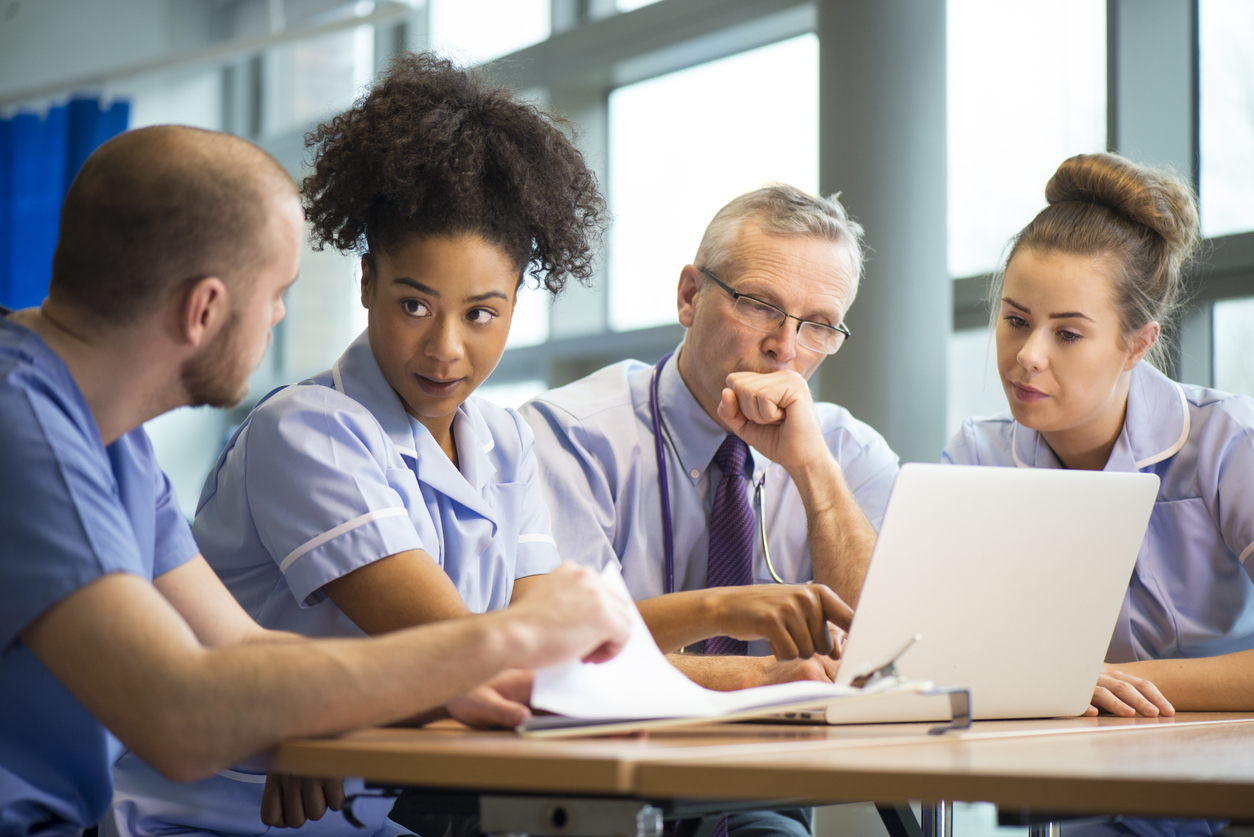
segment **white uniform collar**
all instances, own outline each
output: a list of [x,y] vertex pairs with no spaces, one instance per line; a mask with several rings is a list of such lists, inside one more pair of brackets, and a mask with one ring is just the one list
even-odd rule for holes
[[[1151,365],[1143,361],[1133,369],[1124,424],[1104,470],[1118,472],[1138,471],[1170,457],[1179,451],[1187,439],[1190,431],[1190,419],[1187,401],[1183,389]],[[1012,452],[1016,466],[1061,468],[1062,464],[1040,434],[1014,422]]]
[[384,377],[370,346],[367,332],[362,332],[333,365],[331,371],[334,388],[363,406],[370,412],[401,455],[411,461],[419,480],[491,521],[496,529],[495,513],[482,496],[482,489],[496,473],[496,466],[487,454],[495,448],[493,436],[473,398],[468,398],[459,408],[452,424],[460,465],[460,471],[449,459],[426,427],[406,413],[399,397]]
[[[714,421],[696,399],[680,375],[677,365],[682,344],[663,365],[658,384],[659,408],[664,430],[674,447],[685,473],[695,483],[706,470],[727,435],[726,431]],[[755,474],[759,473],[771,463],[766,457],[751,447]]]

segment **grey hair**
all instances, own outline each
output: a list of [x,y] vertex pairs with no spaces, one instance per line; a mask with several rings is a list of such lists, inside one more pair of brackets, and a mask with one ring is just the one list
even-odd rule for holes
[[718,211],[707,227],[694,259],[694,265],[716,272],[728,266],[733,260],[733,252],[742,221],[756,219],[762,231],[769,234],[816,237],[834,243],[846,243],[853,268],[853,286],[856,291],[862,271],[864,258],[862,243],[863,227],[851,218],[839,201],[839,192],[828,197],[815,196],[787,184],[772,182],[733,199]]

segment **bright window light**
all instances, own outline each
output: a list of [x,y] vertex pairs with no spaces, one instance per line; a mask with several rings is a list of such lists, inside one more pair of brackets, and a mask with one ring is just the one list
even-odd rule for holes
[[1229,392],[1254,395],[1254,298],[1215,302],[1213,309],[1213,375],[1215,388]]
[[715,212],[731,199],[768,181],[782,181],[812,192],[818,187],[818,41],[809,34],[625,87],[612,92],[609,101],[609,194],[615,219],[609,242],[609,318],[612,329],[627,330],[675,322],[675,288],[681,268],[692,260],[705,228]]
[[1246,0],[1203,0],[1200,5],[1201,164],[1199,197],[1202,231],[1204,235],[1213,236],[1254,230],[1254,115],[1254,4]]
[[1105,0],[1057,0],[1048,4],[1023,0],[948,0],[949,273],[955,278],[992,272],[1008,240],[1045,206],[1044,185],[1061,162],[1074,154],[1104,150],[1106,110]]
[[551,32],[551,0],[431,0],[429,12],[431,50],[462,65],[478,65],[548,39]]

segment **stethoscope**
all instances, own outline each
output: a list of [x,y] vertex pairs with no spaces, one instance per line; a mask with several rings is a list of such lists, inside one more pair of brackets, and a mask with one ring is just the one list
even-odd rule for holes
[[[649,404],[653,431],[655,439],[655,452],[663,527],[663,539],[666,574],[666,593],[674,593],[674,565],[673,526],[669,493],[669,482],[665,458],[665,447],[658,395],[658,381],[662,367],[673,353],[668,353],[655,366],[650,383]],[[764,486],[766,475],[764,470],[755,485],[754,500],[761,545],[767,568],[773,580],[781,585],[786,583],[775,570],[770,555],[766,537],[764,509]]]

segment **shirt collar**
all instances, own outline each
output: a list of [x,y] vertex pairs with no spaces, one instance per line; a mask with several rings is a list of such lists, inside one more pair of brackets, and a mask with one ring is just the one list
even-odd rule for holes
[[399,397],[384,377],[371,348],[367,332],[363,332],[332,366],[332,381],[334,388],[363,406],[372,414],[400,454],[409,461],[419,480],[492,522],[495,534],[496,523],[494,512],[482,496],[482,489],[496,473],[496,467],[488,454],[494,447],[493,437],[477,405],[469,397],[459,408],[452,424],[461,470],[454,465],[425,426],[406,413]]
[[[1125,421],[1104,470],[1122,472],[1138,471],[1172,456],[1182,448],[1189,435],[1190,421],[1187,400],[1182,387],[1168,378],[1150,364],[1142,361],[1134,368],[1129,389]],[[1013,432],[1013,456],[1016,466],[1061,468],[1062,464],[1040,434],[1015,422]]]
[[[659,407],[664,432],[672,443],[686,475],[694,483],[704,474],[727,435],[726,431],[714,421],[696,399],[680,375],[677,364],[682,344],[663,365],[658,382]],[[769,462],[764,456],[751,447],[750,452],[753,459],[755,474],[765,469]]]

